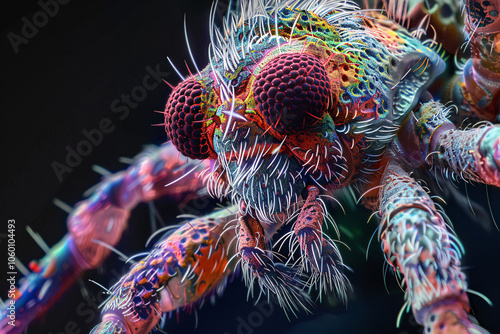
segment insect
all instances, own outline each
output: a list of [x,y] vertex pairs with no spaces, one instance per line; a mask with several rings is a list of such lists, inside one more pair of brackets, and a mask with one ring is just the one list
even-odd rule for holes
[[[160,318],[159,311],[171,311],[184,304],[189,296],[195,302],[232,269],[240,266],[247,285],[259,285],[266,295],[275,295],[279,305],[291,313],[307,310],[311,303],[305,293],[310,285],[325,293],[337,293],[342,300],[349,289],[342,259],[335,243],[322,233],[323,217],[328,217],[320,192],[333,191],[355,181],[361,185],[361,193],[374,187],[382,188],[380,212],[383,224],[379,232],[390,264],[409,275],[434,269],[432,258],[423,258],[421,267],[408,268],[415,256],[398,254],[398,235],[390,232],[399,229],[407,208],[409,221],[416,218],[423,207],[431,216],[436,235],[445,235],[445,225],[431,202],[404,169],[429,162],[429,156],[451,166],[464,157],[451,155],[459,148],[465,153],[478,151],[475,147],[454,146],[465,134],[450,140],[451,133],[437,139],[434,133],[444,133],[453,127],[445,118],[447,108],[431,101],[423,93],[444,65],[436,53],[403,31],[396,32],[397,26],[374,13],[370,16],[358,15],[352,4],[337,2],[302,2],[303,8],[268,6],[265,12],[258,6],[247,9],[246,16],[256,19],[241,31],[228,26],[232,40],[215,42],[209,67],[177,86],[167,103],[165,118],[167,130],[175,146],[190,158],[213,158],[218,163],[189,164],[191,172],[179,179],[175,172],[180,166],[172,145],[149,155],[145,164],[136,162],[129,171],[128,182],[120,175],[109,178],[101,188],[101,194],[117,194],[119,205],[129,205],[130,196],[136,192],[145,201],[163,194],[173,196],[200,189],[200,176],[207,175],[209,192],[219,197],[229,197],[237,205],[231,212],[219,211],[212,221],[194,221],[185,225],[157,246],[145,263],[138,263],[132,273],[120,281],[104,309],[105,317],[99,331],[110,331],[116,320],[129,317],[131,325],[117,324],[117,328],[139,326],[141,332],[148,332]],[[101,238],[114,232],[128,213],[106,203],[106,198],[96,196],[94,207],[83,204],[72,215],[70,230],[77,238],[61,247],[84,249],[83,261],[96,266],[108,251]],[[485,171],[467,170],[465,164],[454,168],[456,172],[495,185],[495,145],[494,135],[481,149],[489,160]],[[300,255],[281,266],[270,245],[270,237],[281,224],[292,230],[281,239]],[[458,292],[465,287],[460,270],[452,265],[451,272],[440,273],[435,280],[443,283],[443,291],[456,291],[465,306],[465,295]],[[424,316],[428,295],[419,290],[427,281],[409,280],[415,290],[412,305],[420,322],[431,321],[432,315]],[[451,236],[436,243],[451,243],[437,257],[451,258],[456,265],[460,259],[460,244]],[[197,261],[163,271],[160,267],[180,251],[181,259],[191,255]],[[85,221],[95,213],[103,214],[101,224],[91,225],[96,235],[83,237]],[[402,203],[399,191],[416,192],[411,201]],[[145,177],[146,189],[137,188],[137,175]],[[183,250],[181,245],[192,242],[198,247]],[[442,158],[433,157],[436,148],[442,148]],[[436,246],[425,245],[424,249],[435,250]],[[204,236],[213,243],[205,245]],[[279,76],[274,73],[290,71]]]

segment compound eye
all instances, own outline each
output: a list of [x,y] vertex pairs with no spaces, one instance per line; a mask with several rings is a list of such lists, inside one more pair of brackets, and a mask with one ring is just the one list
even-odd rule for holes
[[326,112],[329,98],[331,93],[329,80],[324,66],[317,58],[312,55],[304,53],[289,53],[278,56],[265,65],[261,72],[257,76],[253,90],[257,105],[265,120],[273,129],[287,134],[301,131],[318,122]]
[[206,105],[207,95],[204,87],[193,79],[188,79],[177,86],[171,94],[166,104],[164,115],[165,117],[165,130],[175,146],[183,155],[195,159],[207,159],[210,155],[211,149],[209,145],[205,131],[204,121],[206,112]]

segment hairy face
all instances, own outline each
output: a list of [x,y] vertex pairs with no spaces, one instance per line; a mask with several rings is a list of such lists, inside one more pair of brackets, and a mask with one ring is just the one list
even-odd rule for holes
[[[167,131],[175,146],[186,156],[197,159],[214,158],[219,164],[213,169],[209,182],[209,190],[218,196],[229,195],[235,200],[243,200],[247,206],[253,208],[261,219],[268,221],[272,215],[286,211],[295,203],[306,185],[313,182],[321,185],[340,184],[347,178],[347,162],[350,158],[336,134],[332,113],[337,113],[336,83],[331,81],[328,72],[332,73],[332,63],[323,55],[302,51],[298,52],[292,48],[289,52],[270,54],[264,57],[251,68],[242,69],[235,80],[230,99],[223,101],[215,80],[204,80],[203,75],[188,79],[176,87],[167,103],[166,112],[166,123]],[[214,75],[207,71],[209,79]]]
[[332,11],[322,16],[298,9],[282,8],[274,16],[243,22],[231,28],[217,47],[212,46],[213,54],[209,66],[179,84],[170,96],[165,109],[166,130],[171,140],[181,153],[190,158],[216,160],[208,180],[208,192],[218,197],[229,196],[236,203],[244,202],[245,206],[253,209],[262,221],[271,221],[274,214],[285,212],[295,203],[307,185],[316,185],[325,190],[338,188],[354,181],[369,183],[380,166],[380,159],[387,143],[391,141],[399,126],[417,102],[416,97],[429,80],[428,60],[431,53],[419,54],[419,49],[408,42],[410,37],[394,33],[395,28],[384,23],[377,25],[363,17],[352,17],[346,21],[340,12]]

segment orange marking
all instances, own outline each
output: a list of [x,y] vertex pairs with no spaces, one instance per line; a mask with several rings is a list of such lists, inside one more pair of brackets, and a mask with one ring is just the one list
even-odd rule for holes
[[[225,249],[220,243],[219,248],[212,251],[210,258],[208,256],[210,249],[209,247],[204,247],[201,251],[201,255],[195,254],[196,260],[201,262],[194,270],[194,273],[199,276],[198,283],[196,287],[196,297],[200,297],[217,283],[224,274],[224,269],[227,263],[227,259],[224,255]],[[213,243],[211,246],[216,247]]]
[[429,60],[429,58],[426,58],[424,70],[423,68],[422,72],[418,75],[422,75],[425,71],[427,67]]
[[[424,63],[423,61],[421,65],[420,63],[420,66],[416,69],[412,71],[415,72],[419,69],[420,69],[420,68]],[[416,62],[418,63],[422,58],[418,58],[420,59]]]
[[56,264],[56,260],[54,259],[53,258],[45,269],[42,275],[43,278],[47,278],[53,276],[56,272],[57,267]]

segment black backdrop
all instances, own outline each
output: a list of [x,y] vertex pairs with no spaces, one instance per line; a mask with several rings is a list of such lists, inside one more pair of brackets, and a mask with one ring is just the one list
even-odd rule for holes
[[[162,84],[148,91],[142,101],[131,105],[128,115],[113,112],[112,105],[124,107],[124,94],[138,93],[146,75],[158,67],[167,80],[175,84],[179,79],[166,60],[167,55],[185,75],[184,59],[191,65],[183,34],[183,17],[186,12],[191,45],[200,68],[207,63],[209,1],[70,1],[59,5],[58,12],[51,17],[40,14],[42,2],[30,1],[2,6],[2,45],[1,154],[1,226],[5,226],[7,219],[16,219],[17,257],[27,265],[30,260],[42,257],[43,253],[24,229],[28,224],[52,246],[64,235],[66,214],[52,204],[53,197],[73,205],[80,200],[84,191],[99,181],[100,176],[90,170],[94,163],[115,172],[125,167],[117,158],[134,156],[147,144],[160,144],[167,140],[163,128],[150,125],[162,122],[162,117],[152,111],[162,109],[170,90],[167,85]],[[303,315],[289,322],[280,310],[276,309],[270,314],[253,307],[252,300],[246,302],[246,290],[238,278],[230,285],[223,297],[218,299],[215,306],[205,305],[198,313],[198,327],[195,331],[195,315],[183,315],[168,322],[166,332],[173,333],[299,333],[307,331],[318,333],[416,333],[420,331],[409,315],[403,317],[401,328],[395,329],[396,317],[404,298],[390,274],[387,281],[391,296],[385,293],[379,247],[375,243],[371,249],[369,262],[365,262],[361,251],[343,249],[345,260],[355,271],[349,277],[355,287],[347,310],[338,306],[319,305],[310,316]],[[498,304],[500,297],[497,287],[500,261],[497,257],[500,233],[492,229],[486,231],[482,226],[492,226],[487,222],[472,221],[465,213],[466,208],[450,204],[447,209],[467,250],[465,264],[471,287],[484,293]],[[56,302],[52,311],[29,327],[28,333],[86,333],[96,324],[95,309],[74,287]],[[57,176],[53,168],[54,162],[65,163],[68,147],[75,150],[85,137],[83,131],[98,128],[102,119],[108,119],[114,131],[103,135],[102,141],[69,172]],[[130,225],[118,248],[129,255],[140,252],[150,232],[148,207],[141,205],[132,216]],[[101,269],[85,274],[84,282],[90,278],[109,286],[117,273],[122,273],[125,265],[112,256]],[[472,302],[481,322],[493,332],[500,330],[497,319],[498,307],[491,308],[478,298],[472,296]],[[365,229],[358,244],[365,248],[376,224],[365,225],[367,214],[361,209],[356,213],[349,213],[343,224]],[[170,204],[160,201],[155,203],[168,223],[174,222]],[[480,202],[484,200],[484,187],[480,186],[468,191]],[[493,206],[500,221],[498,205],[500,191],[490,190]],[[2,255],[6,253],[5,227],[0,231]],[[92,296],[102,290],[90,283],[85,283]],[[7,299],[3,278],[0,293],[2,299]],[[38,25],[35,31],[23,27],[35,21]],[[227,6],[222,2],[219,7],[223,12]]]

